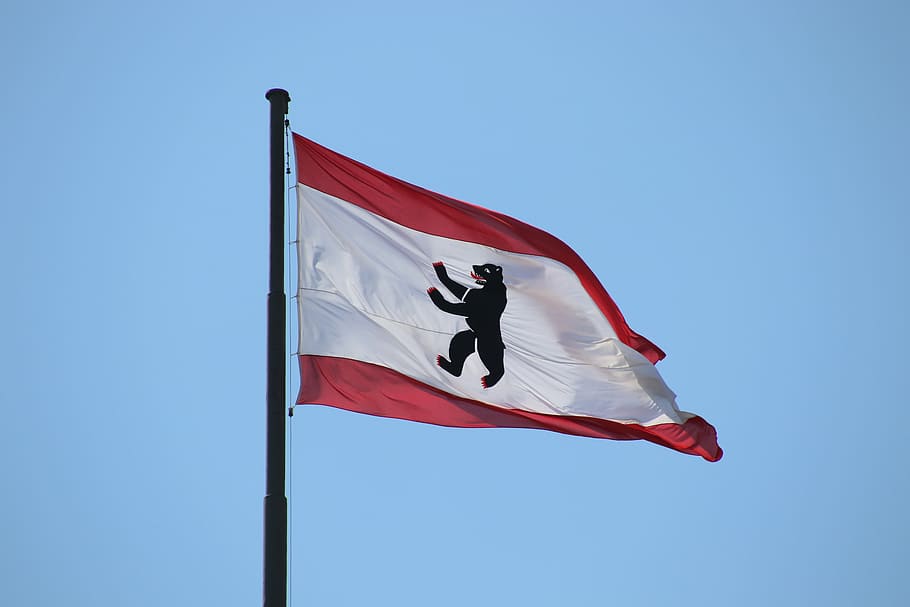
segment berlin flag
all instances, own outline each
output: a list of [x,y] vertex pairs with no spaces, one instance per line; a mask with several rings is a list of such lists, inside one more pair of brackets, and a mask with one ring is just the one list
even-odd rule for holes
[[701,417],[681,410],[653,364],[665,356],[659,348],[630,329],[611,297],[581,258],[556,237],[511,217],[435,193],[384,174],[294,133],[298,205],[298,290],[300,390],[297,404],[321,404],[362,413],[456,427],[500,427],[545,429],[574,435],[622,440],[642,439],[716,462],[722,455],[714,428]]

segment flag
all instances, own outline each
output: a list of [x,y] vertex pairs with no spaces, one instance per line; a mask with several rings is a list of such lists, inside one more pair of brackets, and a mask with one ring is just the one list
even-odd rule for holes
[[722,455],[714,428],[701,417],[681,410],[653,364],[665,356],[658,347],[629,328],[620,311],[589,267],[565,244],[549,233],[502,214],[438,194],[384,174],[294,133],[298,207],[298,307],[300,386],[297,404],[321,404],[362,413],[456,427],[500,427],[545,429],[574,435],[622,440],[643,439],[716,462]]

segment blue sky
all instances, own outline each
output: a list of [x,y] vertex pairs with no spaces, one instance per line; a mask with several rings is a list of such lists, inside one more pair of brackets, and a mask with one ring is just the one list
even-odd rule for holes
[[0,342],[0,437],[4,490],[0,506],[0,603],[11,605],[247,605],[260,603],[264,431],[268,88],[290,90],[292,128],[336,150],[419,185],[516,216],[558,236],[575,248],[599,276],[634,328],[669,352],[659,368],[684,407],[715,424],[726,457],[715,465],[643,442],[608,442],[526,430],[460,430],[367,417],[321,407],[299,407],[290,427],[291,605],[907,605],[904,568],[910,560],[907,339],[910,100],[910,10],[903,2],[463,2],[208,3],[164,2],[6,3],[0,8],[2,184],[3,330]]

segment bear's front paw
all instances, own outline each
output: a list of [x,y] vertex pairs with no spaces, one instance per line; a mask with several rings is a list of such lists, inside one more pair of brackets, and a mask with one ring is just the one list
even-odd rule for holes
[[432,297],[438,290],[436,287],[429,287],[427,290],[428,295],[429,295]]

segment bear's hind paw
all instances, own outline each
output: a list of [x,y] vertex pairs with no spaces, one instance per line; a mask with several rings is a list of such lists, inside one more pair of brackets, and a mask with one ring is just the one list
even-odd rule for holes
[[501,375],[497,377],[493,377],[492,375],[488,375],[481,378],[481,383],[484,389],[488,389],[491,388],[497,384],[501,378]]

